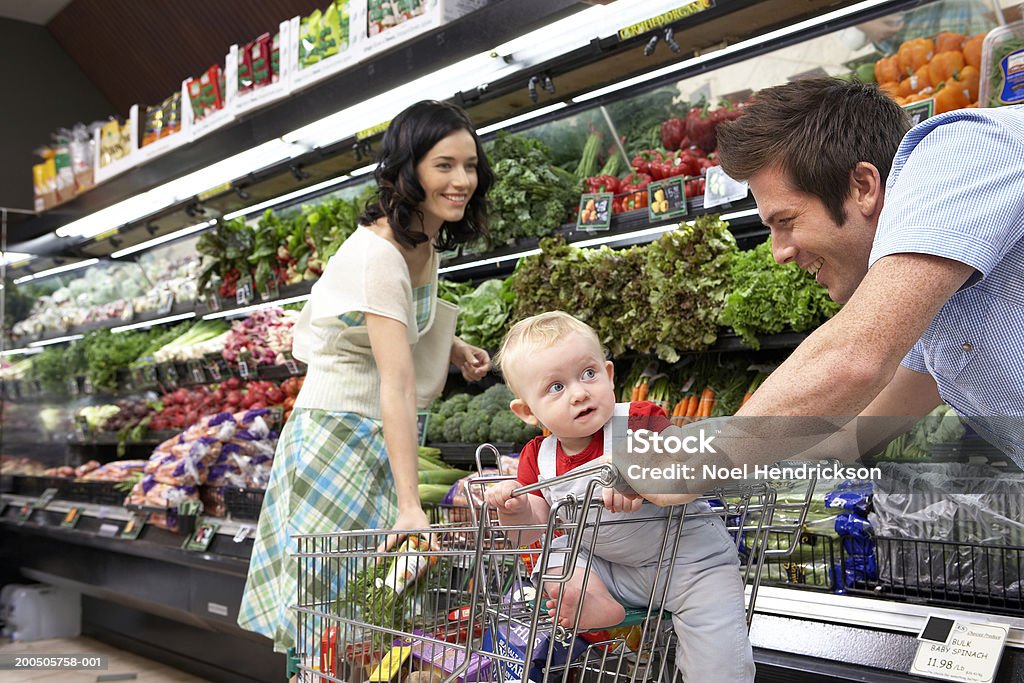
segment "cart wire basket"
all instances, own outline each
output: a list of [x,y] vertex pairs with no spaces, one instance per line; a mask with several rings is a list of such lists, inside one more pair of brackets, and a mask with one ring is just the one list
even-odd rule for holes
[[[613,516],[603,521],[598,487],[614,485],[619,475],[611,464],[580,467],[555,480],[591,476],[581,500],[570,497],[555,504],[545,526],[502,526],[486,503],[472,509],[469,521],[441,523],[412,531],[369,530],[293,536],[298,566],[294,669],[302,682],[393,681],[400,683],[511,681],[585,681],[589,683],[680,680],[675,667],[675,635],[665,601],[680,543],[680,524],[687,515],[714,515],[724,520],[735,545],[741,577],[747,582],[747,622],[749,626],[762,574],[769,558],[787,555],[797,546],[813,489],[810,484],[804,503],[777,503],[774,487],[762,482],[719,489],[704,498],[709,504],[672,507],[646,521],[657,521],[664,530],[659,542],[661,558],[645,607],[627,609],[625,621],[614,627],[589,632],[560,624],[578,624],[583,602],[565,621],[560,600],[551,615],[539,586],[568,581],[579,560],[585,568],[584,595],[599,527],[645,521],[642,510],[625,521]],[[463,485],[484,487],[508,476],[477,477]],[[544,539],[559,539],[525,548],[522,540],[542,532]],[[515,490],[519,496],[554,482],[543,482]],[[785,523],[777,522],[777,505],[786,506]]]

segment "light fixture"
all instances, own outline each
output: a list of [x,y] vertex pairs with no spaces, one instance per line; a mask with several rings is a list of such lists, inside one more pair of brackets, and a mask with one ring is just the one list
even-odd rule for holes
[[296,303],[310,299],[311,294],[304,294],[295,296],[238,308],[228,309],[207,314],[203,316],[203,320],[208,320],[240,315],[271,306],[282,306],[291,303]]
[[15,252],[0,252],[0,265],[6,266],[23,261],[28,261],[35,258],[33,255]]
[[37,341],[29,343],[28,346],[34,348],[65,342],[75,341],[83,338],[85,336],[81,334],[74,334],[76,335],[71,335]]
[[91,258],[85,260],[44,270],[15,279],[14,283],[15,285],[61,273],[94,265],[100,261],[96,258]]
[[484,135],[526,121],[548,114],[566,107],[567,103],[563,102],[560,102],[509,118],[497,123],[488,125],[477,129],[477,135]]
[[368,165],[352,171],[348,174],[352,177],[356,177],[372,173],[376,170],[378,164],[375,163]]
[[7,349],[9,350],[0,351],[0,357],[4,357],[18,355],[32,355],[40,353],[44,350],[40,348],[36,348],[22,347],[24,348]]
[[444,267],[438,269],[438,274],[453,272],[474,268],[486,265],[494,264],[509,260],[516,260],[525,257],[541,253],[541,249],[537,248],[502,256],[498,256],[471,262]]
[[342,183],[352,177],[349,175],[344,175],[274,198],[227,214],[223,216],[223,220],[232,220],[236,218],[251,215],[266,209],[309,195]]
[[720,215],[720,220],[727,221],[750,216],[759,215],[758,209],[756,208]]
[[215,221],[207,221],[167,234],[115,252],[111,253],[110,258],[115,259],[160,245],[204,230],[214,225]]
[[856,4],[742,41],[718,50],[660,68],[635,77],[618,82],[572,98],[573,103],[580,103],[647,82],[683,70],[705,63],[719,60],[731,54],[752,48],[797,33],[802,32],[819,25],[835,21],[885,3],[890,0],[868,0]]
[[122,326],[114,327],[109,330],[113,333],[119,333],[135,329],[152,327],[157,325],[189,319],[195,317],[196,313],[193,311],[151,320],[143,321]]

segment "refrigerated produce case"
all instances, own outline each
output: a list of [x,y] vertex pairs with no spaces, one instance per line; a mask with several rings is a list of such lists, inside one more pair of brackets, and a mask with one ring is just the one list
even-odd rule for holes
[[[84,606],[98,633],[125,642],[136,623],[141,648],[164,649],[223,680],[280,680],[266,642],[233,626],[261,496],[259,487],[234,486],[222,492],[223,516],[184,514],[168,529],[147,524],[138,539],[119,538],[135,512],[114,500],[124,491],[43,472],[126,458],[147,458],[174,430],[103,431],[82,423],[81,409],[127,399],[145,402],[235,378],[280,383],[304,371],[293,359],[263,365],[223,361],[223,353],[109,369],[107,386],[97,389],[87,363],[70,353],[31,370],[22,355],[5,355],[0,453],[3,457],[3,551],[29,578],[74,586],[90,597]],[[589,140],[597,173],[608,163],[623,173],[640,159],[649,175],[671,178],[690,160],[664,149],[690,140],[708,154],[707,111],[725,117],[761,88],[812,74],[875,78],[905,42],[943,32],[976,35],[1020,13],[1014,2],[947,2],[825,3],[698,3],[704,11],[665,17],[618,35],[558,50],[514,75],[457,92],[452,98],[482,125],[558,104],[548,113],[502,127],[504,132],[541,141],[551,165],[582,174]],[[447,65],[431,40],[457,47],[451,59],[507,41],[532,25],[583,10],[582,3],[528,3],[517,12],[508,1],[488,3],[484,9],[353,67],[205,138],[201,148],[174,151],[146,163],[147,174],[122,174],[70,202],[62,219],[51,213],[15,221],[5,213],[3,252],[22,242],[39,248],[40,258],[5,269],[3,300],[23,315],[4,323],[4,348],[55,348],[31,344],[178,317],[160,326],[216,315],[232,321],[263,300],[303,300],[314,280],[281,281],[274,292],[254,280],[211,292],[200,289],[195,235],[141,252],[137,264],[108,259],[111,253],[210,218],[240,212],[234,219],[259,227],[262,213],[244,209],[364,167],[379,136],[376,119],[363,122],[367,131],[249,174],[227,190],[183,200],[121,227],[118,235],[62,241],[45,235],[56,226],[151,188],[154,177],[169,179],[257,143],[256,131],[285,131],[385,90],[385,84],[429,73]],[[1020,541],[1009,527],[987,537],[933,537],[884,527],[857,535],[837,530],[834,510],[824,509],[789,559],[767,565],[752,631],[761,680],[905,680],[917,633],[929,613],[1011,624],[1000,680],[1024,679]],[[445,255],[441,277],[459,283],[504,278],[551,233],[583,248],[606,246],[618,250],[650,243],[696,215],[721,214],[740,249],[751,249],[768,237],[749,196],[706,208],[701,172],[683,174],[685,217],[665,220],[633,202],[650,196],[634,186],[614,192],[610,226],[603,233],[583,230],[569,216],[528,230],[513,224],[493,242]],[[810,329],[758,335],[756,350],[749,338],[721,328],[703,356],[750,359],[751,364],[777,364]],[[274,216],[302,216],[301,206],[359,197],[366,177],[353,177],[272,207]],[[1008,461],[973,441],[940,444],[946,456],[989,469],[986,475],[1004,479]],[[102,259],[94,266],[17,285],[10,281],[53,265],[71,252]],[[217,525],[205,550],[183,548],[203,522]],[[911,105],[930,94],[901,80],[892,94]],[[195,628],[221,645],[197,654]],[[30,508],[46,489],[56,489],[56,500],[39,510]],[[892,36],[876,32],[898,13],[902,24]],[[61,525],[72,506],[82,513],[76,527]],[[695,354],[683,348],[672,368],[694,362]],[[616,362],[636,362],[643,355],[626,348]],[[465,445],[441,449],[457,465]],[[243,658],[249,668],[230,671]]]

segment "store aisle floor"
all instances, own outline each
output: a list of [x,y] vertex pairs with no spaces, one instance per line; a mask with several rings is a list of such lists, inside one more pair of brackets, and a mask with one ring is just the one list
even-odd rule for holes
[[0,670],[0,683],[102,683],[106,681],[133,681],[139,683],[204,683],[205,679],[198,678],[181,671],[86,637],[79,637],[31,642],[13,642],[5,638],[0,640],[0,654],[53,655],[102,655],[108,658],[108,668],[104,670],[82,671],[33,670],[16,671]]

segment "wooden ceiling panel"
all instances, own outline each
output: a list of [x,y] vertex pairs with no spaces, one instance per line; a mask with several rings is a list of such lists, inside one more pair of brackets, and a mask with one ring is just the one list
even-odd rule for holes
[[115,106],[118,114],[125,115],[132,104],[157,104],[178,89],[185,78],[199,74],[215,63],[222,63],[229,46],[235,43],[243,44],[266,32],[275,32],[281,20],[299,15],[304,16],[328,4],[326,0],[74,0],[50,21],[47,29],[97,87]]

